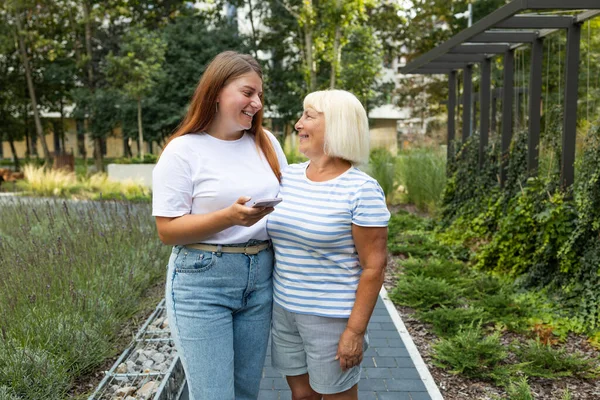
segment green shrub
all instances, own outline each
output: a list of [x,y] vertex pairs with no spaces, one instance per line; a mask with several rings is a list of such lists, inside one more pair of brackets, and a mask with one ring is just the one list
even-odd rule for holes
[[461,292],[444,280],[419,276],[404,278],[398,282],[396,287],[391,294],[391,299],[398,304],[408,306],[423,311],[442,306],[453,307],[460,304],[459,296]]
[[402,210],[401,210],[391,215],[388,225],[388,236],[390,240],[395,240],[399,234],[400,235],[407,231],[423,230],[427,230],[429,222],[427,218],[420,217]]
[[438,366],[445,369],[449,369],[451,373],[462,374],[468,377],[477,378],[491,378],[495,376],[495,369],[499,363],[506,359],[507,352],[504,346],[500,343],[499,334],[497,332],[491,335],[485,336],[480,327],[476,327],[472,326],[461,331],[453,337],[439,340],[433,347],[433,351],[434,363]]
[[492,321],[499,323],[511,329],[520,330],[527,324],[527,319],[531,314],[532,310],[513,294],[503,290],[495,294],[490,294],[483,296],[478,300],[473,301],[473,306],[478,307],[484,310],[489,314]]
[[531,389],[527,381],[527,378],[523,377],[515,381],[510,381],[507,387],[507,399],[512,400],[534,400],[533,394],[531,393]]
[[441,200],[446,181],[446,155],[441,149],[427,149],[411,150],[398,156],[397,168],[400,183],[404,186],[405,194],[404,202],[416,205],[420,210],[434,213],[437,209]]
[[424,260],[411,258],[401,262],[405,274],[432,278],[443,279],[451,285],[464,285],[470,273],[462,262],[449,261],[437,258],[431,258]]
[[467,281],[465,287],[465,292],[470,299],[479,300],[490,295],[496,295],[503,292],[508,289],[506,285],[502,283],[499,279],[486,273],[482,273],[475,278]]
[[128,158],[130,157],[125,157],[114,159],[112,163],[119,164],[155,164],[158,160],[159,156],[154,154],[149,154],[145,154],[143,159],[139,156]]
[[436,334],[441,337],[449,337],[453,336],[466,327],[481,324],[485,324],[489,319],[487,312],[480,308],[454,308],[441,307],[421,313],[418,316],[420,320],[431,323]]
[[398,236],[392,241],[388,243],[388,250],[393,254],[398,255],[402,255],[410,257],[424,258],[433,256],[444,257],[450,257],[451,253],[447,246],[444,246],[435,240],[431,234],[424,233],[417,231],[408,231],[403,234]]
[[591,375],[599,375],[593,370],[598,367],[597,363],[585,358],[584,355],[578,352],[569,354],[565,348],[555,349],[551,345],[541,343],[540,341],[530,340],[524,345],[516,346],[515,353],[523,363],[523,372],[530,376],[549,378],[556,378],[566,376],[572,376],[583,377]]

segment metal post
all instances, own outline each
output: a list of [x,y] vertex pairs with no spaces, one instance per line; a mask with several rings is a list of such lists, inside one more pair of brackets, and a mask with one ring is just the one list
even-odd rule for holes
[[447,165],[453,160],[454,156],[455,125],[456,119],[455,115],[456,109],[456,71],[451,71],[448,76],[449,76],[449,93],[448,102],[447,141]]
[[480,167],[483,165],[485,148],[487,147],[489,134],[490,111],[491,89],[491,60],[487,57],[481,64],[480,103],[480,137],[479,160]]
[[498,133],[496,132],[497,126],[496,128],[497,122],[497,96],[494,94],[492,94],[492,100],[491,121],[491,132],[494,134]]
[[501,151],[501,166],[500,183],[503,187],[507,177],[508,158],[510,143],[512,138],[513,126],[513,108],[514,86],[514,50],[508,50],[504,56],[504,75],[502,109],[502,128]]
[[477,103],[479,99],[478,98],[477,93],[473,93],[472,96],[471,122],[470,127],[470,132],[473,133],[477,131]]
[[463,107],[462,130],[462,138],[463,144],[471,134],[470,127],[471,129],[471,110],[472,100],[471,102],[472,94],[472,67],[473,66],[469,65],[463,69]]
[[580,24],[572,24],[567,31],[566,59],[565,82],[564,117],[562,144],[561,184],[565,187],[570,186],[574,181],[574,168],[577,114],[578,84],[578,79],[580,55],[580,42],[581,28]]
[[541,104],[540,104],[542,88],[543,44],[543,39],[537,39],[532,44],[532,53],[530,73],[529,111],[528,153],[528,172],[529,176],[537,176],[539,149],[539,143],[541,124]]

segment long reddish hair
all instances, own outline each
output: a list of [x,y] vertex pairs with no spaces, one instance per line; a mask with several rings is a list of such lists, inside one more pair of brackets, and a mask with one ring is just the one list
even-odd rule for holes
[[[263,75],[260,65],[252,56],[231,51],[226,51],[217,55],[208,65],[200,80],[193,96],[186,115],[183,120],[168,140],[167,144],[177,137],[192,133],[199,133],[207,129],[214,119],[218,95],[223,87],[233,80],[244,74],[255,71],[262,80]],[[247,132],[253,135],[257,147],[265,157],[277,179],[281,181],[281,171],[277,156],[270,139],[262,128],[263,116],[262,107],[253,117],[252,126]]]

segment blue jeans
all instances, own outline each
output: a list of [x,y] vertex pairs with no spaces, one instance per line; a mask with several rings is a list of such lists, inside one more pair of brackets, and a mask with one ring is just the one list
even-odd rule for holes
[[[267,347],[271,321],[273,252],[271,247],[254,255],[209,252],[175,245],[169,261],[166,289],[166,305],[173,338],[185,370],[191,400],[248,400],[257,398]],[[257,241],[249,241],[249,246]]]

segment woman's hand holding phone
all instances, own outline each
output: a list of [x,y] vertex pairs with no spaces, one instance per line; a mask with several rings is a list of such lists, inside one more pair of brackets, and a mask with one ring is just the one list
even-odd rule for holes
[[247,196],[241,196],[234,204],[229,207],[229,217],[234,225],[239,225],[248,227],[253,225],[275,209],[272,207],[249,207],[245,205],[251,198]]

